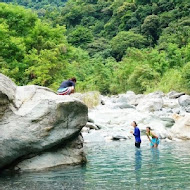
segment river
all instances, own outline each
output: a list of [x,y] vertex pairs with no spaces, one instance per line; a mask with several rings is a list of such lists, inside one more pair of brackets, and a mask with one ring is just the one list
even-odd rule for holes
[[85,144],[85,150],[87,154],[88,162],[85,166],[76,166],[64,167],[42,172],[16,174],[4,173],[0,175],[0,190],[118,190],[130,190],[157,189],[155,190],[163,189],[165,190],[170,189],[174,190],[185,189],[183,190],[190,189],[190,142],[186,141],[182,142],[161,142],[158,149],[151,149],[147,140],[143,142],[140,150],[135,148],[133,140],[126,140],[128,141],[89,143]]

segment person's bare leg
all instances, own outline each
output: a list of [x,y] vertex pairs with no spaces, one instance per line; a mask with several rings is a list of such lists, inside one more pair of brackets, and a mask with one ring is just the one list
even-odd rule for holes
[[154,144],[154,148],[157,148],[158,146],[158,144]]
[[70,88],[70,94],[74,93],[75,90],[73,86],[68,88]]

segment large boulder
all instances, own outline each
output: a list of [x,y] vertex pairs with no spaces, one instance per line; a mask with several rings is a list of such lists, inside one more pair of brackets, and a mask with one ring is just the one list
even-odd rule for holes
[[164,124],[166,128],[170,128],[175,124],[175,120],[172,118],[163,117],[161,118],[160,118],[163,124]]
[[125,93],[124,96],[122,93],[117,100],[117,103],[128,103],[128,100],[126,96],[125,97]]
[[[51,150],[55,151],[57,147],[71,141],[74,138],[78,137],[83,126],[85,126],[88,118],[88,109],[86,105],[75,99],[68,96],[60,96],[55,94],[54,92],[47,88],[33,85],[18,87],[9,79],[0,73],[0,104],[4,106],[3,110],[0,117],[0,169],[9,167],[11,165],[15,165],[25,159],[27,159]],[[68,162],[63,159],[62,164],[67,164]],[[79,159],[78,162],[82,162],[84,161]],[[68,151],[68,155],[73,156]]]
[[177,99],[175,99],[163,98],[163,108],[167,108],[176,109],[180,108],[179,104]]
[[156,111],[161,110],[163,106],[163,102],[162,95],[158,93],[152,93],[145,96],[145,97],[141,99],[137,107],[138,112],[139,111],[152,112]]
[[118,101],[116,102],[123,103],[128,103],[130,105],[136,106],[138,105],[140,101],[144,96],[143,94],[139,94],[137,95],[132,91],[127,91],[126,94],[119,95]]
[[177,120],[175,124],[172,128],[171,130],[172,134],[172,136],[180,139],[186,140],[190,140],[190,114],[186,114],[186,116],[181,118]]
[[183,107],[183,108],[186,112],[190,113],[190,96],[188,95],[185,95],[181,96],[178,100],[180,106]]
[[5,110],[9,109],[9,103],[13,103],[13,102],[15,98],[16,85],[7,77],[1,74],[0,75],[0,118],[4,115],[5,111]]
[[136,95],[132,97],[128,100],[129,104],[136,106],[140,103],[141,99],[145,98],[144,97],[144,95],[143,94],[140,94]]

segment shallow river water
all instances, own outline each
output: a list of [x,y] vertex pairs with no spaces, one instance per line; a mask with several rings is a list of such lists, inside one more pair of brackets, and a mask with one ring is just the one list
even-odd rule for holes
[[158,149],[151,149],[148,142],[143,142],[141,149],[136,149],[132,140],[117,142],[111,142],[89,143],[85,145],[88,161],[87,165],[81,166],[59,168],[44,172],[16,174],[1,174],[0,179],[0,190],[76,190],[117,190],[154,189],[158,190],[177,189],[190,189],[190,142],[161,142],[161,143]]

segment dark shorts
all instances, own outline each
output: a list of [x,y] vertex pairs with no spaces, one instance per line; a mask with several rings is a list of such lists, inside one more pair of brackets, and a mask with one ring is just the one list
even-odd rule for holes
[[135,147],[140,148],[140,146],[141,142],[135,142]]

